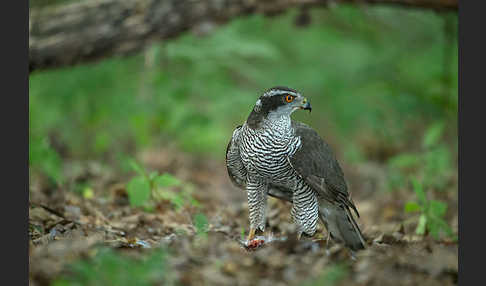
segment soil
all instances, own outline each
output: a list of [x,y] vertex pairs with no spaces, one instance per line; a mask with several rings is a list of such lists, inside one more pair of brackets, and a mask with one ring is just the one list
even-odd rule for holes
[[[223,160],[196,157],[172,150],[149,150],[137,155],[138,160],[148,169],[170,173],[195,187],[193,197],[200,202],[200,207],[188,205],[178,210],[168,201],[160,201],[152,212],[130,206],[124,184],[131,178],[98,162],[68,162],[64,164],[67,183],[61,187],[54,187],[40,178],[31,180],[29,215],[30,254],[29,259],[30,285],[48,285],[63,275],[68,275],[67,267],[76,260],[92,258],[94,249],[107,246],[127,255],[141,256],[158,247],[165,247],[169,250],[170,278],[173,284],[182,285],[299,285],[305,283],[322,286],[328,270],[343,264],[346,272],[334,285],[456,285],[458,277],[458,243],[447,239],[435,240],[429,237],[415,235],[416,219],[403,211],[403,205],[412,197],[412,192],[386,192],[386,173],[380,165],[370,163],[343,167],[353,199],[360,213],[358,221],[367,242],[367,248],[353,255],[339,244],[326,245],[326,229],[320,224],[315,236],[297,239],[290,218],[290,204],[273,198],[269,198],[267,230],[265,234],[266,242],[250,252],[242,243],[242,229],[249,231],[248,212],[245,192],[233,186],[229,180]],[[447,219],[457,234],[457,194],[446,197],[449,206]],[[206,236],[199,235],[192,219],[196,213],[204,213],[209,223]],[[88,181],[93,191],[93,196],[72,191],[73,185]]]

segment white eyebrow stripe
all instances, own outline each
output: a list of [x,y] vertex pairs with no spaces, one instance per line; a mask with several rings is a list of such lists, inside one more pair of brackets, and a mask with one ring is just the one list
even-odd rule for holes
[[260,112],[261,108],[262,108],[262,104],[260,99],[259,98],[255,104],[254,109],[255,112]]
[[281,90],[275,89],[277,90],[271,90],[263,94],[264,97],[269,97],[278,94],[290,94],[294,96],[298,96],[298,93],[290,91],[285,90]]

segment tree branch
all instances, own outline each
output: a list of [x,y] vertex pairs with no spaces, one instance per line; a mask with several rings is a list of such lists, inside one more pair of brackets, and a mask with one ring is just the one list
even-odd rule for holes
[[[85,0],[85,1],[31,10],[29,26],[29,70],[70,65],[80,62],[93,60],[117,54],[123,54],[139,51],[150,41],[169,39],[177,36],[189,29],[207,21],[219,23],[224,23],[236,17],[254,13],[275,14],[280,13],[291,7],[305,6],[309,7],[318,6],[324,7],[332,1],[325,0],[203,0]],[[458,0],[337,0],[333,3],[380,4],[388,4],[439,10],[457,10]]]

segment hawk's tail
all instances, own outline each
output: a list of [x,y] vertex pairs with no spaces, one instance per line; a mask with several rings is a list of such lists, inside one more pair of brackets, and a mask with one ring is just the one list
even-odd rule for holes
[[365,242],[362,233],[352,215],[350,211],[347,207],[343,207],[345,208],[340,210],[343,214],[337,216],[337,227],[341,234],[342,239],[346,245],[351,249],[355,251],[365,248]]
[[349,248],[354,251],[364,249],[366,245],[362,234],[349,209],[345,206],[329,206],[328,204],[322,205],[322,203],[319,210],[320,216],[332,238],[337,240],[338,242],[342,242]]

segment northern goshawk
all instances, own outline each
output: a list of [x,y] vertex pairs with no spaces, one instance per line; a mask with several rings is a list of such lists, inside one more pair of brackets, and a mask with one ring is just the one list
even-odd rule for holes
[[353,251],[365,248],[365,243],[360,230],[349,209],[353,209],[359,218],[359,214],[348,192],[343,173],[331,149],[312,128],[303,123],[292,120],[289,116],[297,109],[312,110],[309,101],[295,90],[285,87],[273,87],[260,96],[245,123],[235,129],[226,151],[226,163],[229,177],[235,185],[247,191],[250,227],[248,242],[253,240],[257,229],[265,231],[267,195],[292,202],[291,217],[296,225],[299,238],[303,232],[311,237],[315,232],[318,218],[322,220],[328,232],[328,237],[343,243]]

